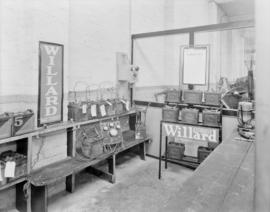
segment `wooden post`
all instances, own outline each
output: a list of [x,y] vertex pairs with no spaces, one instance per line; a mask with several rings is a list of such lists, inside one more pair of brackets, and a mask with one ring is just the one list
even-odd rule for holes
[[[72,127],[74,128],[68,128],[67,131],[67,155],[71,157],[75,157],[76,155],[76,127]],[[75,190],[75,175],[74,173],[66,177],[66,191],[73,193]]]
[[168,163],[167,159],[168,155],[168,136],[166,136],[165,139],[165,169],[169,168],[168,167]]
[[31,188],[32,203],[31,208],[32,206],[32,212],[47,212],[48,210],[48,195],[47,186],[39,186],[37,187],[32,185]]
[[146,160],[146,152],[145,145],[145,141],[143,141],[143,142],[139,144],[139,148],[140,156],[142,160]]
[[255,205],[254,211],[259,212],[270,212],[270,154],[270,124],[269,120],[270,114],[270,97],[269,93],[270,87],[270,61],[269,57],[270,53],[270,27],[269,23],[270,17],[270,0],[256,0],[256,12],[255,10],[256,18],[256,52],[255,89],[256,111],[256,139],[255,146],[256,144],[255,161]]
[[115,164],[116,160],[115,162],[116,156],[117,155],[113,154],[112,157],[108,158],[108,170],[111,175],[112,173],[112,176],[114,176],[111,182],[111,183],[115,183]]
[[26,201],[23,190],[23,187],[25,183],[25,182],[26,181],[22,182],[16,185],[16,208],[20,211],[27,212],[25,211],[29,212],[29,208],[30,208],[27,204],[29,203],[27,199]]

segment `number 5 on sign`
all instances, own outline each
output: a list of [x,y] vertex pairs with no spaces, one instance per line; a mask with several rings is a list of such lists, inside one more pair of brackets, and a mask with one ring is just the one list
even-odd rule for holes
[[30,132],[34,130],[34,123],[35,119],[34,116],[34,112],[31,110],[27,110],[27,111],[14,114],[13,119],[13,128],[12,126],[13,136],[14,136]]
[[22,116],[17,116],[19,117],[15,117],[14,120],[14,125],[15,127],[19,127],[23,125],[24,121]]

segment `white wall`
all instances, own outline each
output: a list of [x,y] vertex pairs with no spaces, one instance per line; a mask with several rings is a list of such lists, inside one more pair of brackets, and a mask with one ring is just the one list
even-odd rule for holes
[[[0,75],[1,79],[0,88],[0,113],[7,111],[22,111],[28,108],[33,109],[36,113],[37,107],[38,81],[38,49],[39,41],[45,41],[63,44],[65,46],[64,63],[65,80],[67,77],[68,69],[68,64],[69,44],[68,40],[69,14],[69,0],[61,0],[55,1],[51,0],[43,1],[30,0],[26,1],[22,0],[16,0],[12,1],[6,0],[2,0],[1,3],[1,47],[0,51],[1,59]],[[67,80],[65,81],[65,93],[68,87]]]
[[[180,54],[180,46],[189,44],[188,34],[184,34],[180,35],[174,35],[139,39],[135,41],[134,50],[134,63],[140,66],[139,80],[135,92],[135,99],[153,101],[154,93],[159,92],[167,86],[177,86],[179,82]],[[202,25],[214,24],[219,23],[220,15],[219,9],[215,3],[207,0],[155,0],[149,1],[137,0],[132,2],[132,33],[139,33],[179,28],[183,28]],[[159,133],[158,124],[161,119],[161,109],[152,109],[148,111],[147,120],[147,129],[149,133],[153,138],[153,142],[149,145],[147,150],[149,154],[158,156]],[[211,36],[207,35],[205,40],[207,44],[214,39],[215,41],[219,38],[215,35]],[[211,65],[216,65],[217,63]]]
[[[129,22],[130,24],[129,1],[125,0],[91,0],[70,0],[70,16],[69,39],[70,48],[69,49],[69,90],[72,90],[76,81],[85,81],[89,84],[99,83],[103,81],[111,81],[116,82],[116,52],[124,52],[129,53],[130,45]],[[85,88],[82,87],[77,89],[80,90]]]
[[[15,0],[11,1],[7,0],[2,0],[1,11],[1,23],[2,27],[1,40],[1,94],[7,95],[24,94],[37,95],[38,81],[38,42],[44,40],[44,41],[60,43],[64,44],[67,50],[68,48],[68,37],[69,15],[69,7],[68,0],[61,0],[55,1],[51,0],[43,1],[27,0],[29,1],[19,0]],[[68,51],[66,51],[65,64],[65,71],[67,72]]]

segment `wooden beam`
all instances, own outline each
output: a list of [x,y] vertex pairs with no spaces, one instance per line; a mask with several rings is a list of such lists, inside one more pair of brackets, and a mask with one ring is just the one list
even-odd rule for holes
[[132,35],[132,39],[137,39],[142,38],[153,37],[170,35],[181,34],[185,33],[189,33],[193,32],[194,33],[198,32],[213,31],[219,31],[226,30],[239,29],[243,28],[254,27],[254,20],[249,20],[245,21],[229,22],[225,23],[208,25],[193,27],[176,29],[166,30],[160,31],[150,32],[135,34]]

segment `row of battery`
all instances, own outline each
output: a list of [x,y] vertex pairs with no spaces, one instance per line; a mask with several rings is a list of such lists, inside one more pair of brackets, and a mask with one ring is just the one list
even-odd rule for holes
[[177,107],[173,107],[165,106],[162,111],[162,119],[165,121],[170,121],[175,122],[180,121],[185,123],[194,124],[203,123],[203,125],[214,126],[219,126],[221,120],[220,115],[221,117],[221,111],[219,110],[211,110],[205,109],[201,111],[203,112],[199,112],[199,110],[194,108],[185,108],[181,110]]
[[118,115],[119,115],[130,110],[130,105],[129,101],[122,99],[115,99],[113,100],[89,101],[81,102],[70,102],[68,106],[68,120],[71,120],[76,122],[79,121],[85,121],[93,119],[102,118],[107,116]]
[[0,139],[8,138],[9,137],[16,136],[31,132],[34,130],[35,123],[35,119],[34,112],[31,110],[27,110],[23,112],[13,113],[8,113],[0,114]]
[[182,90],[184,91],[174,89],[172,90],[168,90],[166,93],[166,99],[165,101],[169,103],[182,103],[194,105],[201,105],[216,106],[220,106],[221,102],[221,93],[215,92],[205,92],[198,90]]

